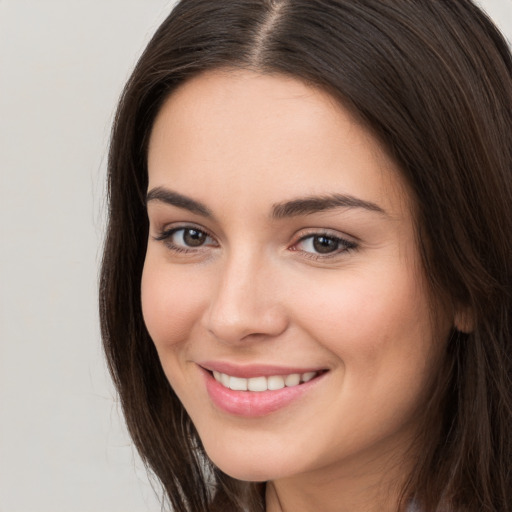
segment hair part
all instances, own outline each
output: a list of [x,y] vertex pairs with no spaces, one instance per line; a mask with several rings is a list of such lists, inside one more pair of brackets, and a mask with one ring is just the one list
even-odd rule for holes
[[285,6],[285,0],[268,0],[269,9],[262,21],[254,30],[253,43],[253,48],[247,60],[254,69],[260,69],[264,67],[264,60],[266,55],[267,43],[270,40],[271,36],[280,20]]
[[414,497],[422,510],[441,511],[447,504],[455,510],[508,512],[512,510],[512,316],[512,62],[508,45],[488,18],[469,0],[432,1],[378,0],[235,0],[224,2],[205,0],[182,0],[158,29],[140,59],[121,97],[112,132],[108,177],[109,219],[100,282],[100,312],[104,347],[129,430],[143,460],[159,478],[175,511],[183,512],[264,510],[263,486],[239,482],[223,474],[209,462],[194,427],[166,379],[141,314],[140,287],[148,230],[145,197],[147,186],[147,147],[154,120],[166,98],[180,85],[208,70],[239,67],[288,75],[327,91],[366,124],[399,166],[417,205],[418,240],[426,276],[434,296],[448,296],[455,307],[465,307],[474,325],[469,334],[454,329],[433,387],[418,442],[423,449],[403,491],[404,502]]

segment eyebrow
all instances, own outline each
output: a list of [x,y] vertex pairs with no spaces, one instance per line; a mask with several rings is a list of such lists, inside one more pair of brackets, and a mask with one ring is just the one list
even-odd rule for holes
[[388,215],[381,207],[374,203],[360,199],[350,195],[338,194],[330,194],[332,195],[314,196],[300,198],[273,205],[272,217],[276,219],[312,214],[338,208],[360,208],[385,215]]
[[[338,208],[359,208],[385,215],[388,215],[381,207],[374,203],[360,199],[350,195],[340,194],[330,194],[332,195],[313,196],[309,196],[279,203],[273,204],[271,217],[275,219],[280,219],[317,213]],[[207,218],[214,218],[212,211],[202,203],[176,192],[163,187],[155,187],[148,192],[146,198],[146,203],[153,201],[161,202],[184,209]]]
[[147,193],[146,200],[146,204],[152,201],[156,201],[161,202],[184,209],[196,214],[209,218],[213,217],[211,210],[203,204],[186,196],[162,187],[157,187],[152,189]]

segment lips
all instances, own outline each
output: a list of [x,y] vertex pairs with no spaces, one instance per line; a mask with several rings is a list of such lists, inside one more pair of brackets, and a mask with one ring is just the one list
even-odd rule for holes
[[237,366],[226,363],[208,362],[199,365],[205,380],[206,388],[211,401],[216,408],[233,415],[247,417],[256,417],[270,414],[286,407],[299,399],[315,388],[328,372],[324,369],[302,368],[287,368],[275,366]]

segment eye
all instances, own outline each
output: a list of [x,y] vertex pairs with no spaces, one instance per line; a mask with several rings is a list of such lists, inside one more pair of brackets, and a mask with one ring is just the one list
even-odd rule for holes
[[181,227],[177,228],[173,228],[165,231],[155,239],[159,241],[164,241],[169,248],[177,252],[185,252],[203,247],[204,246],[213,246],[217,245],[214,239],[204,231],[194,227]]
[[208,238],[208,235],[202,231],[194,228],[182,228],[174,231],[171,237],[173,243],[179,246],[194,247],[199,247],[205,244]]
[[295,246],[295,250],[303,251],[303,252],[311,254],[313,256],[325,256],[334,255],[351,250],[356,248],[356,243],[328,234],[321,234],[319,233],[306,236],[300,239],[298,243]]

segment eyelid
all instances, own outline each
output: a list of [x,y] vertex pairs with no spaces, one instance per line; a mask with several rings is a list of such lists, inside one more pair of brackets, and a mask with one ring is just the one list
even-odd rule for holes
[[175,223],[166,224],[162,227],[156,229],[158,234],[153,237],[157,240],[164,238],[177,231],[181,229],[194,229],[202,232],[216,241],[216,238],[208,229],[201,225],[197,224],[193,222],[177,222]]
[[[296,235],[295,240],[289,248],[291,250],[301,252],[304,257],[316,260],[323,260],[331,258],[341,257],[348,252],[358,249],[359,244],[351,235],[350,237],[342,234],[340,232],[324,228],[309,228],[300,232]],[[323,254],[297,249],[296,246],[307,239],[315,237],[323,237],[329,238],[338,241],[342,247],[332,252]]]
[[313,236],[323,236],[336,239],[339,239],[346,242],[350,244],[359,244],[359,239],[355,236],[340,232],[339,230],[328,228],[314,227],[312,228],[305,228],[298,231],[294,234],[292,244],[295,244],[304,239]]
[[[189,222],[183,222],[165,226],[164,228],[158,230],[158,234],[152,238],[159,242],[163,242],[168,249],[176,253],[197,253],[209,247],[215,247],[219,245],[214,235],[207,229],[202,226]],[[171,237],[177,232],[181,230],[188,230],[186,229],[200,231],[215,242],[215,245],[209,243],[196,247],[190,247],[177,245],[171,241]]]

